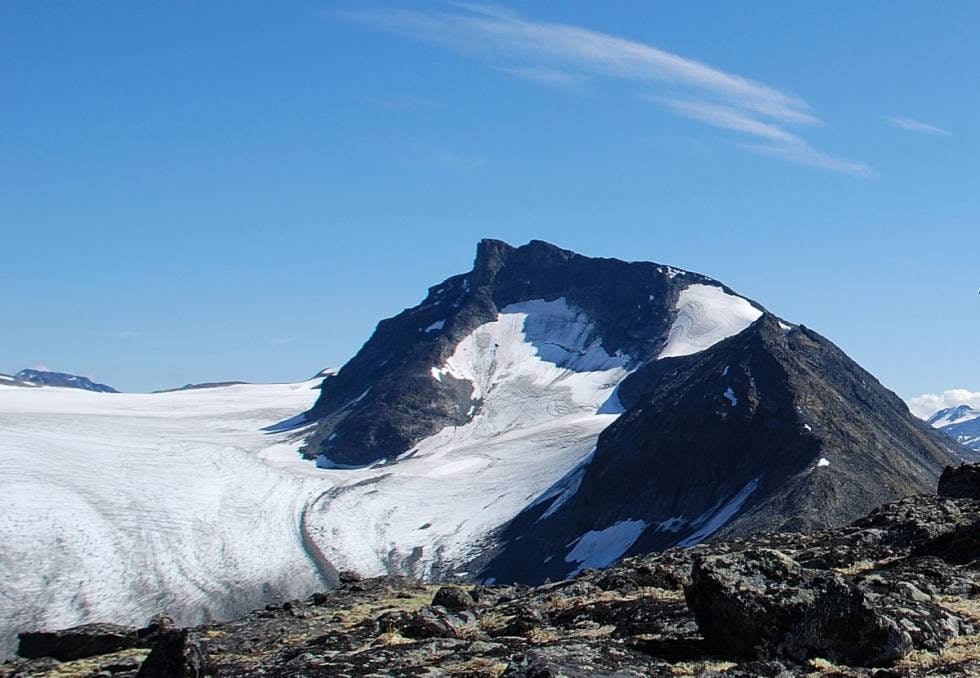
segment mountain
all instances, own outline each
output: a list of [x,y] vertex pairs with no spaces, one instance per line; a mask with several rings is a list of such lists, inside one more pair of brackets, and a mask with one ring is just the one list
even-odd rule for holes
[[[431,288],[422,303],[380,323],[361,351],[326,382],[307,420],[316,422],[303,451],[323,469],[374,469],[344,488],[344,500],[318,510],[322,524],[341,521],[340,511],[360,511],[379,533],[375,539],[335,532],[341,545],[329,557],[352,568],[379,569],[353,554],[390,545],[396,548],[381,560],[389,572],[423,564],[426,573],[475,572],[499,581],[539,581],[614,562],[621,556],[771,529],[807,530],[844,524],[886,501],[933,488],[943,467],[956,461],[960,448],[911,415],[903,402],[826,339],[802,325],[790,325],[715,280],[659,264],[588,258],[537,240],[519,248],[488,239],[479,244],[474,269]],[[427,468],[426,473],[462,474],[460,492],[432,486],[414,509],[391,498],[399,476],[411,476],[424,461],[446,460],[445,469]],[[563,465],[568,471],[537,496],[519,473],[495,477],[492,471],[520,458],[537,480]],[[548,469],[531,466],[544,455],[555,459]],[[496,479],[497,497],[481,489]],[[480,530],[473,529],[473,511],[481,512]]]
[[32,383],[38,385],[78,389],[102,393],[119,393],[116,389],[106,385],[94,382],[85,377],[64,373],[29,369],[25,369],[14,375],[15,379]]
[[959,443],[976,451],[980,452],[980,411],[966,404],[941,410],[928,419],[927,423],[947,434]]
[[7,595],[0,596],[0,656],[11,649],[17,631],[115,619],[135,625],[164,610],[183,624],[232,617],[258,605],[335,586],[343,571],[434,580],[517,579],[532,581],[614,561],[619,555],[782,525],[788,529],[842,523],[871,501],[934,487],[941,466],[962,448],[940,432],[910,417],[904,405],[830,343],[804,326],[789,324],[712,278],[658,264],[586,257],[537,241],[517,248],[498,241],[483,241],[472,270],[432,287],[421,304],[382,322],[363,348],[345,367],[299,384],[241,385],[109,397],[76,388],[0,388],[0,545]]
[[418,305],[380,323],[359,353],[326,382],[309,418],[320,422],[305,451],[327,464],[358,466],[398,458],[423,440],[448,427],[459,427],[492,417],[505,392],[525,412],[504,426],[511,429],[554,418],[555,412],[540,412],[553,400],[579,411],[618,412],[614,388],[630,371],[659,355],[679,355],[696,351],[741,330],[762,315],[764,309],[708,277],[652,263],[589,258],[537,240],[518,248],[496,240],[484,240],[478,245],[474,269],[430,288],[427,297]]
[[192,383],[187,384],[181,387],[153,391],[153,393],[168,393],[191,390],[218,388],[222,388],[230,386],[243,385],[247,385],[249,382],[239,381],[225,381],[221,382],[214,382]]

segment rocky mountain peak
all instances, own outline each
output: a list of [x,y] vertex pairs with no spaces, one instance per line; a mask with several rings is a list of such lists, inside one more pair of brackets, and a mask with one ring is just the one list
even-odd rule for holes
[[[707,277],[649,262],[631,262],[586,257],[539,240],[517,247],[489,238],[478,243],[474,268],[430,288],[423,302],[381,323],[359,353],[324,384],[323,395],[309,415],[321,423],[305,449],[312,458],[322,456],[340,465],[360,465],[393,458],[410,451],[412,445],[448,426],[462,426],[477,415],[484,400],[473,380],[445,367],[462,344],[505,315],[522,314],[524,330],[505,339],[509,343],[531,341],[538,356],[547,356],[557,349],[587,352],[593,347],[633,368],[653,359],[669,344],[677,352],[691,351],[690,339],[705,346],[726,336],[732,326],[738,331],[762,313],[762,308]],[[499,345],[478,350],[497,350]]]

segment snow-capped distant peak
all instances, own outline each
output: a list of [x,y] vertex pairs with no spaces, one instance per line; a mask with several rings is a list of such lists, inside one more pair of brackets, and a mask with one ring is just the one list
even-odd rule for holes
[[965,404],[941,410],[928,419],[926,422],[936,428],[943,428],[980,418],[980,410],[975,409],[968,405]]

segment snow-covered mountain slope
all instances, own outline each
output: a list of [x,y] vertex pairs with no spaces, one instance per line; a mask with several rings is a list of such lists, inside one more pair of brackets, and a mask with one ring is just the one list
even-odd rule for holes
[[947,434],[961,444],[974,450],[980,451],[980,410],[965,404],[941,410],[928,419],[929,424]]
[[274,597],[304,595],[324,585],[299,531],[303,507],[323,490],[322,478],[290,468],[297,445],[261,429],[310,407],[317,394],[317,380],[298,384],[242,386],[165,394],[106,394],[63,388],[0,388],[0,656],[10,650],[15,631],[29,627],[62,627],[89,621],[112,620],[141,623],[154,613],[168,612],[187,622],[240,613]]
[[345,469],[322,453],[316,460],[338,487],[320,498],[306,515],[311,532],[335,566],[371,574],[392,571],[429,575],[446,573],[477,555],[489,533],[510,519],[591,453],[599,433],[622,411],[614,391],[627,373],[628,356],[609,355],[595,335],[593,322],[561,298],[548,302],[537,300],[504,307],[497,319],[479,326],[462,340],[443,364],[432,366],[428,378],[437,382],[451,378],[471,383],[473,415],[464,425],[448,427],[421,441],[390,466],[384,464],[356,470]]

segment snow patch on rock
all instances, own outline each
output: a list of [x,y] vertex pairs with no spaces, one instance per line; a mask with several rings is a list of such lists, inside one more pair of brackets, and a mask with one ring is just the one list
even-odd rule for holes
[[586,568],[604,568],[616,562],[636,541],[647,527],[647,523],[641,520],[623,520],[599,531],[589,531],[576,540],[572,549],[565,558],[566,563],[577,563],[577,567],[568,573],[567,577],[573,577]]
[[761,317],[762,312],[745,299],[725,292],[722,288],[713,285],[695,284],[684,289],[680,294],[676,306],[677,314],[663,349],[658,357],[663,358],[688,355],[702,351],[722,340],[739,333]]

